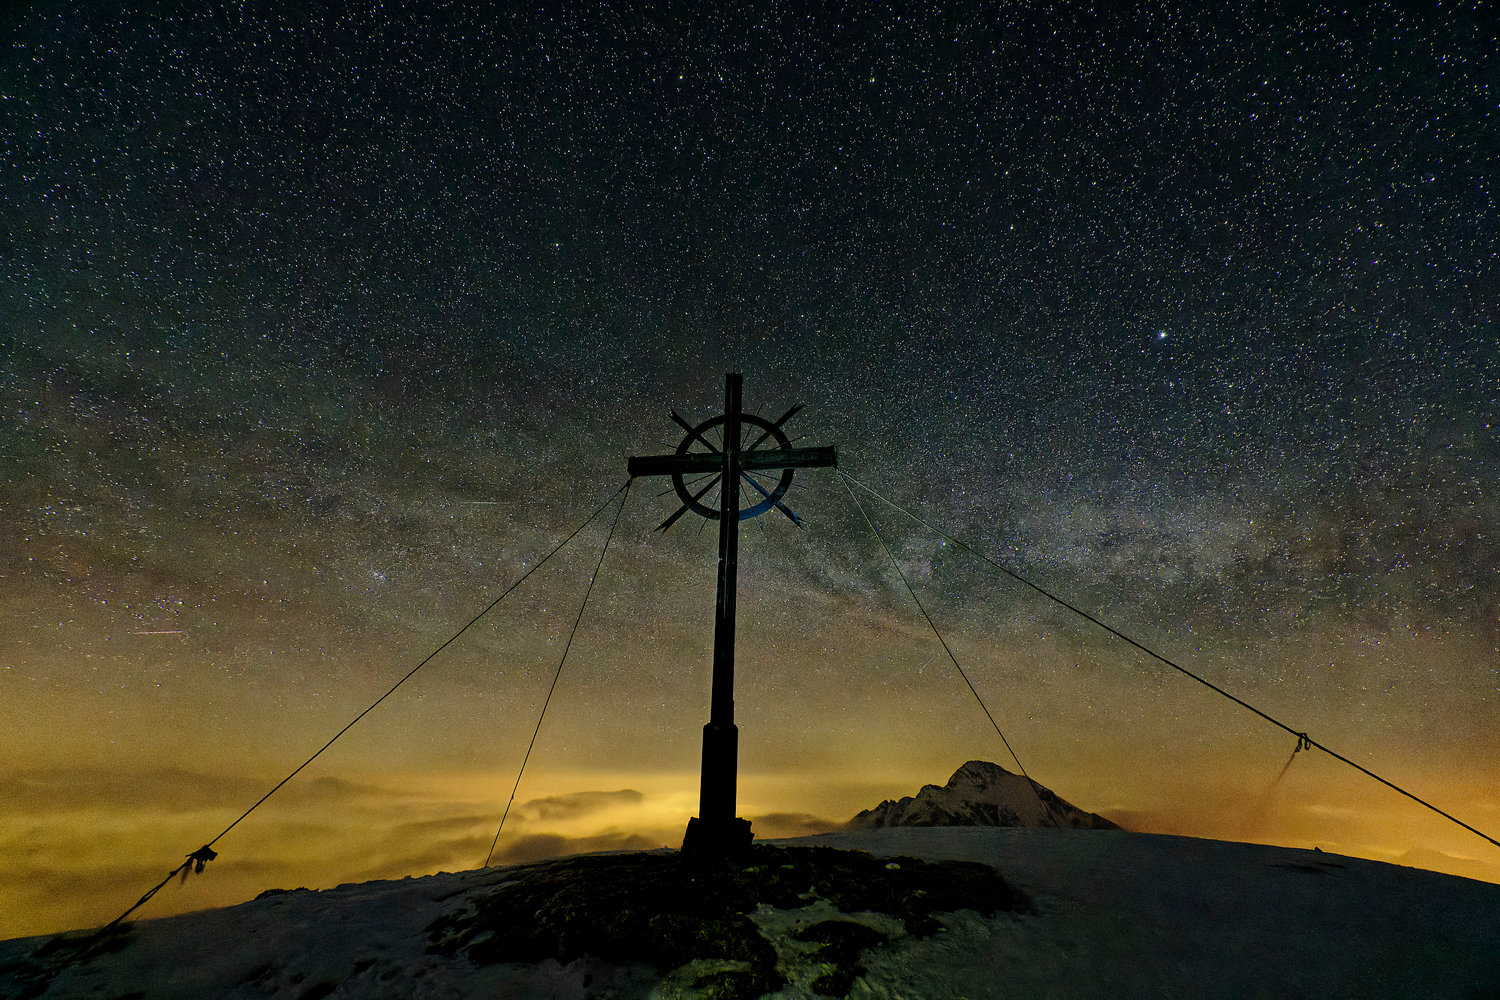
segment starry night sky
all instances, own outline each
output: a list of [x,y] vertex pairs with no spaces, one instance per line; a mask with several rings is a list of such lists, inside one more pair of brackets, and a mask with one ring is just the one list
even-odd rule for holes
[[[0,934],[105,922],[232,819],[486,604],[625,482],[625,456],[670,451],[681,437],[668,406],[696,422],[719,411],[725,371],[744,372],[747,410],[773,418],[798,401],[798,445],[836,444],[842,469],[1128,633],[1492,834],[1500,827],[1500,477],[1495,176],[1500,43],[1493,18],[1460,4],[1439,13],[1123,9],[1109,14],[1034,4],[666,6],[629,14],[616,5],[506,14],[441,3],[93,3],[17,4],[0,68],[0,692],[0,845],[14,862],[0,884]],[[1135,829],[1313,846],[1500,880],[1500,851],[1319,754],[1303,754],[1276,780],[1296,741],[1001,578],[876,503],[879,524],[1033,778]],[[800,832],[946,777],[967,758],[1010,761],[832,472],[805,470],[788,495],[807,531],[774,514],[744,525],[740,616],[741,808],[763,835]],[[158,895],[144,916],[245,899],[261,889],[473,867],[483,860],[608,526],[611,512],[221,843],[207,874]],[[696,803],[699,729],[706,716],[715,539],[694,517],[655,534],[676,502],[640,480],[628,500],[496,856],[504,861],[581,848],[675,844]]]

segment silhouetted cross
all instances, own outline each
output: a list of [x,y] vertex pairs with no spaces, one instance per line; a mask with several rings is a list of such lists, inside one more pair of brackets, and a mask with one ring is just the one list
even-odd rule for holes
[[[724,413],[693,427],[674,411],[669,415],[688,433],[672,455],[630,457],[627,464],[630,477],[670,475],[682,506],[658,527],[664,531],[690,510],[719,521],[719,557],[710,721],[704,726],[699,815],[689,821],[683,845],[684,853],[725,854],[747,847],[753,838],[749,821],[736,817],[738,727],[734,725],[733,678],[739,522],[777,508],[800,528],[803,521],[782,501],[798,468],[836,466],[834,447],[792,448],[782,426],[802,408],[799,403],[774,422],[742,412],[741,374],[727,373]],[[755,502],[741,509],[741,480],[761,495]],[[715,484],[721,489],[717,509],[701,502]],[[780,471],[776,482],[769,488],[756,477],[757,472]],[[746,447],[741,442],[746,427],[759,428],[760,434]],[[695,474],[710,478],[693,493],[686,478]],[[709,439],[715,428],[719,428],[719,446]],[[777,447],[761,447],[770,439]]]

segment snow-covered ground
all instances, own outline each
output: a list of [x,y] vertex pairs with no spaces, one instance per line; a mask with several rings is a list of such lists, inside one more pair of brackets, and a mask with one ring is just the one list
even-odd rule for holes
[[882,836],[831,834],[815,842],[885,853],[989,862],[1034,899],[1036,913],[983,922],[960,917],[937,947],[952,955],[937,962],[872,962],[869,996],[954,997],[1415,997],[1500,997],[1500,885],[1312,851],[1115,831],[896,828],[878,831]]
[[[897,828],[778,841],[855,848],[878,855],[975,860],[992,865],[1032,898],[1030,911],[983,917],[969,911],[941,917],[944,929],[927,938],[901,934],[886,915],[838,914],[827,900],[809,899],[803,908],[758,911],[752,919],[775,948],[789,983],[777,997],[812,997],[817,972],[791,934],[812,921],[849,916],[897,935],[861,956],[865,971],[847,995],[872,998],[1371,997],[1500,997],[1500,887],[1420,870],[1308,851],[1113,831],[1012,828]],[[472,903],[515,877],[512,868],[278,894],[222,910],[137,922],[120,946],[64,968],[39,996],[50,998],[234,998],[695,997],[692,969],[665,976],[646,964],[612,964],[589,958],[560,963],[474,965],[464,954],[429,952],[429,927],[441,916],[473,910]],[[26,959],[47,939],[0,941],[0,995],[20,995],[47,959]]]

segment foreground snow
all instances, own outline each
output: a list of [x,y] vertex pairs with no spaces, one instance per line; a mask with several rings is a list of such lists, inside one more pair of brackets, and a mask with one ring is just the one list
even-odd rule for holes
[[1035,914],[987,922],[957,918],[942,946],[952,957],[929,965],[872,964],[869,996],[956,997],[1474,997],[1500,994],[1500,886],[1420,870],[1302,850],[1115,831],[1078,831],[897,828],[870,835],[826,835],[816,842],[886,853],[980,860],[997,867],[1035,901]]
[[[1032,912],[982,917],[968,911],[941,917],[945,930],[927,938],[903,935],[864,954],[865,973],[848,996],[877,998],[1084,997],[1494,997],[1500,986],[1500,886],[1423,871],[1308,851],[1122,832],[1008,828],[892,828],[778,841],[855,848],[873,853],[989,863],[1032,898]],[[137,923],[124,946],[63,969],[40,997],[254,998],[693,997],[690,974],[663,975],[646,964],[613,965],[596,960],[476,966],[461,954],[430,954],[428,929],[439,917],[471,910],[471,903],[511,878],[508,868],[279,894],[230,908]],[[798,970],[791,932],[811,921],[839,917],[825,899],[797,910],[760,910],[753,920],[786,960],[789,985],[778,997],[810,997],[814,971]],[[0,996],[21,994],[30,967],[24,961],[46,938],[0,942]],[[851,915],[873,924],[888,917]]]

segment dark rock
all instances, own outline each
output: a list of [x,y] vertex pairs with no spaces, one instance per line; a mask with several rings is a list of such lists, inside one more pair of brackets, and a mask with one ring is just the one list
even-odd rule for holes
[[[700,958],[732,963],[734,968],[707,974],[697,986],[708,995],[752,998],[785,986],[773,947],[749,916],[760,904],[796,911],[822,898],[844,913],[877,912],[900,918],[910,935],[927,936],[942,928],[934,914],[969,909],[985,914],[1029,909],[1028,899],[989,866],[974,862],[875,858],[863,852],[820,847],[778,848],[758,844],[744,854],[712,864],[671,853],[590,855],[513,868],[513,877],[428,926],[429,951],[444,954],[462,953],[474,963],[531,962],[552,958],[565,963],[587,956],[618,963],[645,963],[664,973]],[[858,955],[884,938],[859,924],[827,921],[808,930],[842,971],[828,982],[831,987],[864,974]]]

